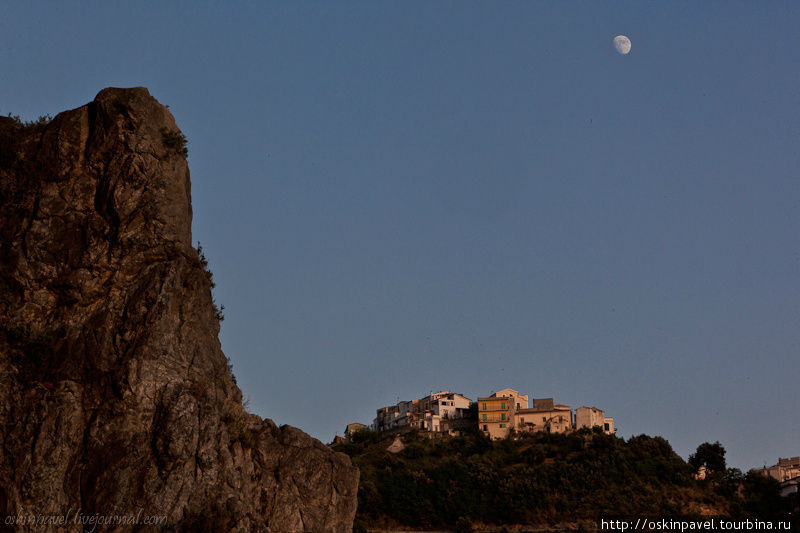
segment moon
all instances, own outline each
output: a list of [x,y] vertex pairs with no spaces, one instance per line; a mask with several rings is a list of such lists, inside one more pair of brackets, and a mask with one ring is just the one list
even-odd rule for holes
[[614,46],[618,52],[622,55],[626,55],[630,52],[631,48],[631,43],[630,39],[626,36],[622,35],[617,35],[613,40]]

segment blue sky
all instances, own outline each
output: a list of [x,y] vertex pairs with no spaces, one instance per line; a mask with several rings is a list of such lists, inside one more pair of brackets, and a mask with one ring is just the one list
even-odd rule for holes
[[[327,442],[350,421],[369,422],[381,406],[448,388],[474,398],[505,387],[570,404],[598,406],[615,418],[621,435],[662,434],[684,458],[702,441],[722,441],[732,465],[747,469],[800,453],[800,242],[800,3],[704,2],[502,2],[208,3],[200,9],[189,3],[0,3],[0,111],[30,119],[83,105],[105,86],[145,86],[172,111],[189,142],[194,208],[194,239],[203,243],[217,282],[215,298],[226,307],[221,339],[252,411],[299,427]],[[634,46],[627,57],[615,52],[611,39],[620,33],[630,37]]]

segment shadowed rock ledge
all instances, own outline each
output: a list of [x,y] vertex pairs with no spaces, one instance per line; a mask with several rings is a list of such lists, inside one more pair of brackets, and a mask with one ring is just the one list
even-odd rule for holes
[[[346,456],[335,452],[296,429],[244,412],[239,391],[218,341],[219,327],[211,294],[211,280],[192,245],[189,172],[172,115],[143,88],[102,90],[91,104],[57,115],[49,124],[25,125],[0,117],[0,427],[0,512],[5,516],[82,514],[167,516],[168,524],[101,527],[97,531],[350,531],[355,512],[358,472]],[[16,531],[83,531],[79,524],[57,527],[0,524],[1,529]]]

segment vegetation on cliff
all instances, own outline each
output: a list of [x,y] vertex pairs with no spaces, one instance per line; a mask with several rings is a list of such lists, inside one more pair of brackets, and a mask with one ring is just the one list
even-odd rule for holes
[[704,515],[749,516],[778,516],[786,510],[774,483],[767,479],[750,476],[706,482],[693,480],[695,469],[680,458],[664,438],[641,435],[625,440],[596,431],[581,430],[569,435],[538,433],[493,442],[478,434],[459,438],[430,440],[419,434],[404,435],[405,449],[396,455],[385,451],[393,439],[373,432],[362,432],[355,435],[352,442],[336,444],[334,448],[348,454],[361,471],[357,521],[363,525],[399,525],[422,528],[460,528],[472,523],[499,525],[521,524],[536,525],[581,521],[595,522],[601,518],[630,516],[673,517]]

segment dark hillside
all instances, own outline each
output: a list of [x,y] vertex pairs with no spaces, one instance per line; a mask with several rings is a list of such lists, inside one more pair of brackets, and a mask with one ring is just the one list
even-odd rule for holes
[[583,430],[569,435],[537,433],[523,436],[515,440],[490,441],[479,435],[442,440],[431,440],[412,434],[402,437],[407,447],[396,455],[384,451],[393,439],[367,432],[356,435],[355,442],[338,444],[335,449],[349,454],[361,471],[359,494],[358,523],[366,527],[395,526],[438,529],[469,525],[565,525],[592,527],[601,518],[636,516],[658,517],[778,515],[783,511],[776,486],[761,480],[742,480],[742,492],[750,496],[743,499],[737,493],[740,480],[694,481],[692,468],[677,455],[665,439],[642,435],[626,440],[598,432]]

